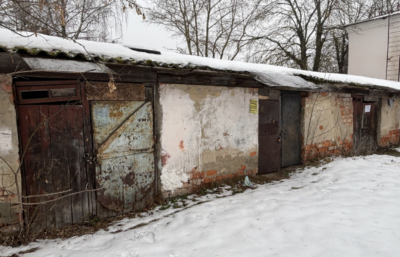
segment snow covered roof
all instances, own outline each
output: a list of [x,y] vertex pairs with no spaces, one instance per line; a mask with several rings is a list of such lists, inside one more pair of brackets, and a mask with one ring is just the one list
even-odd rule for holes
[[343,28],[350,27],[348,26],[353,26],[359,24],[372,21],[380,19],[385,19],[390,16],[394,16],[395,15],[400,14],[400,11],[396,11],[398,12],[389,13],[384,15],[382,15],[367,19],[352,23],[344,25]]
[[89,61],[115,62],[127,64],[145,65],[159,67],[189,69],[206,69],[253,74],[257,80],[270,86],[279,85],[286,85],[291,87],[304,88],[317,88],[320,86],[302,79],[303,78],[309,78],[314,81],[351,84],[359,86],[372,87],[380,87],[400,91],[400,83],[396,82],[359,76],[328,73],[313,72],[263,64],[257,64],[200,57],[166,52],[162,52],[160,55],[136,51],[119,44],[106,43],[81,40],[76,41],[50,36],[25,32],[15,33],[5,29],[0,29],[0,50],[15,53],[22,53],[35,56],[44,54],[50,57],[63,57],[83,59]]

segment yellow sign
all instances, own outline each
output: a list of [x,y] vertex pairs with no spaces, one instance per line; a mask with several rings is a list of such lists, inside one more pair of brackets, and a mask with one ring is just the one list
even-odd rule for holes
[[250,102],[250,113],[257,114],[258,112],[258,100],[254,99],[251,99]]

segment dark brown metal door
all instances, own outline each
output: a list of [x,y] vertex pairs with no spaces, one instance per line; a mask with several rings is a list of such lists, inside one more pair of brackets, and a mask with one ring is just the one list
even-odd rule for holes
[[363,102],[363,96],[353,96],[353,152],[356,154],[365,154],[370,152],[374,150],[377,146],[377,106],[375,102]]
[[259,174],[265,174],[279,171],[281,163],[280,160],[280,150],[279,127],[279,120],[280,106],[279,101],[267,100],[260,100],[259,103]]
[[282,93],[281,98],[282,121],[281,125],[282,157],[282,167],[286,167],[292,165],[296,165],[300,163],[301,140],[300,137],[301,111],[301,97],[299,93]]

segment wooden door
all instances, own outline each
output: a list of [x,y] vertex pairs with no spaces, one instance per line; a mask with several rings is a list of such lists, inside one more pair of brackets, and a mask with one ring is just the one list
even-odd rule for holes
[[353,152],[356,154],[366,154],[372,152],[377,146],[377,106],[375,102],[364,102],[362,96],[353,96]]
[[368,152],[374,151],[377,146],[377,112],[376,108],[377,106],[375,102],[364,102],[363,105],[363,117],[362,121],[361,134],[362,142],[365,142],[366,148]]
[[81,104],[70,104],[46,103],[46,104],[18,105],[20,131],[23,151],[26,151],[24,159],[24,169],[25,187],[28,204],[43,202],[49,203],[30,206],[28,219],[34,219],[39,218],[36,224],[39,229],[46,228],[50,230],[74,223],[81,223],[89,218],[89,202],[87,193],[80,193],[70,196],[64,197],[75,192],[79,192],[86,189],[88,178],[83,157],[85,153],[83,130],[83,108]]
[[95,195],[93,191],[94,187],[94,170],[90,160],[92,139],[90,129],[90,122],[87,102],[82,95],[80,83],[76,81],[41,81],[17,82],[16,86],[18,106],[18,120],[22,156],[22,182],[24,198],[26,205],[25,222],[35,221],[34,227],[39,230],[44,229],[52,230],[69,224],[78,223],[89,220],[91,215],[96,213]]
[[259,103],[259,170],[258,174],[265,174],[279,171],[281,165],[280,156],[280,152],[279,123],[280,105],[279,101],[269,100],[260,100]]
[[143,101],[92,101],[91,105],[95,152],[98,160],[96,168],[96,179],[97,187],[102,190],[97,191],[97,199],[106,209],[118,212],[127,212],[137,209],[144,208],[145,202],[153,195],[154,183],[154,149],[153,126],[153,116],[152,103]]
[[299,93],[282,93],[281,98],[282,124],[281,122],[282,133],[281,131],[282,151],[282,167],[286,167],[292,165],[296,165],[300,163],[301,143],[300,133],[301,117],[301,97]]

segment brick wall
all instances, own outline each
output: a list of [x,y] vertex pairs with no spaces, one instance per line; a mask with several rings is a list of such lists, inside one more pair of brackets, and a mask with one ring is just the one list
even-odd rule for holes
[[396,97],[398,98],[393,98],[393,103],[391,107],[388,103],[388,98],[382,98],[380,116],[380,122],[378,125],[378,143],[380,147],[388,147],[400,144],[400,97]]
[[303,140],[302,157],[303,163],[323,158],[329,156],[345,155],[351,152],[353,144],[352,139],[353,135],[353,109],[352,98],[350,94],[332,93],[306,93],[302,95],[302,142]]
[[381,136],[380,141],[380,146],[384,147],[388,147],[392,145],[398,145],[400,142],[400,129],[395,130],[389,131],[389,133]]

